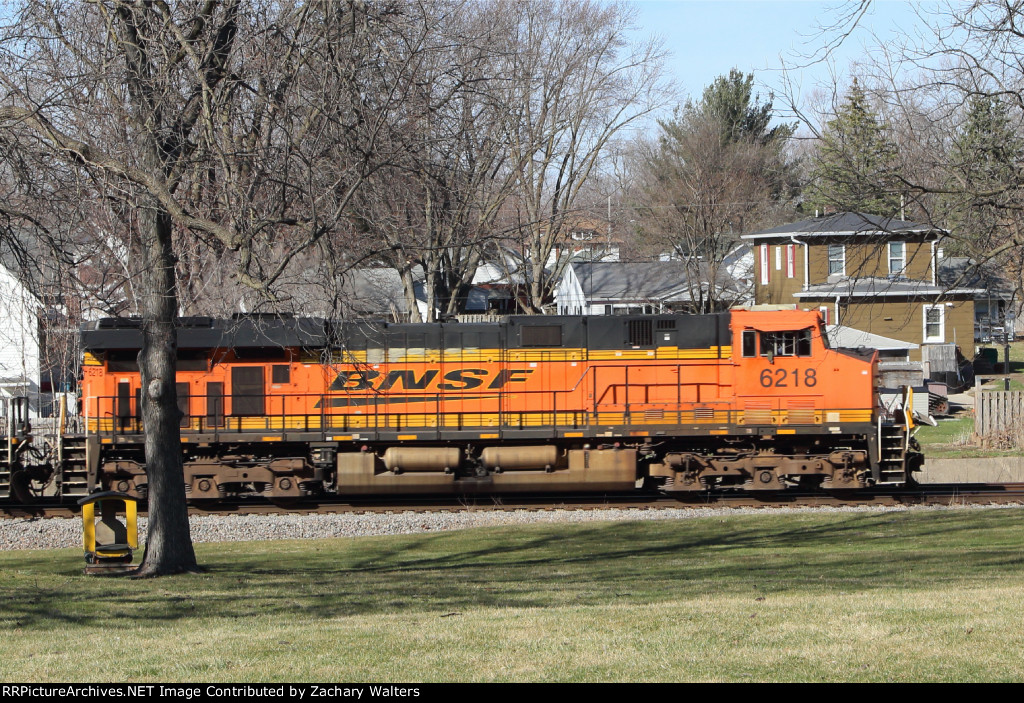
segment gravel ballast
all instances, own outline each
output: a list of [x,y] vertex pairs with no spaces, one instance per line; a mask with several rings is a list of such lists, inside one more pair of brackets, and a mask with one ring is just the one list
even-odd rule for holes
[[[748,514],[839,513],[857,513],[1009,508],[1018,506],[934,506],[880,507],[864,506],[797,508],[704,508],[670,509],[530,510],[505,511],[493,510],[417,513],[367,513],[194,516],[190,518],[193,541],[197,543],[294,539],[349,538],[376,535],[410,534],[491,526],[542,523],[575,523],[609,521],[660,520],[680,520],[704,517]],[[0,520],[0,550],[73,548],[82,545],[82,526],[79,518],[16,518]],[[143,516],[139,521],[140,540],[144,541],[147,521]]]

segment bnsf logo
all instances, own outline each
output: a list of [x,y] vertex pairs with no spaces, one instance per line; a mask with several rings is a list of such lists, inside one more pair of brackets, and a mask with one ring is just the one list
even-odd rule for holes
[[374,370],[357,370],[340,372],[330,386],[329,391],[361,391],[365,390],[388,391],[393,389],[414,390],[462,391],[484,387],[488,390],[498,390],[510,383],[524,383],[528,375],[533,373],[533,369],[506,369],[495,371],[472,368],[451,370],[440,377],[440,371],[435,369],[426,370],[418,378],[414,370],[389,370],[386,375]]

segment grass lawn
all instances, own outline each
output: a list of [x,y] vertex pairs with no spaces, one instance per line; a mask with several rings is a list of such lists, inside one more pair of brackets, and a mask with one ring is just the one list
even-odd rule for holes
[[[1024,372],[1024,341],[1015,341],[1010,343],[1010,352],[1011,372],[1018,373]],[[1004,357],[1004,345],[1000,344],[996,345],[988,344],[979,345],[979,349],[994,348],[998,352],[997,357],[998,362],[1002,364]]]
[[[1018,375],[1024,373],[1024,341],[1017,341],[1010,344],[1010,372],[1018,376],[1011,378],[1009,390],[1019,391],[1024,389],[1024,384]],[[1004,382],[1000,375],[1003,371],[1004,355],[1004,345],[983,345],[980,349],[994,348],[997,354],[999,373],[981,374],[986,380],[984,387],[989,390],[1004,390]]]
[[1012,454],[1020,452],[994,450],[974,444],[974,416],[966,414],[951,418],[939,418],[937,426],[920,425],[914,436],[920,443],[926,458],[965,458],[998,456]]
[[1024,681],[1024,509],[735,515],[667,522],[561,524],[372,538],[196,545],[207,573],[145,581],[83,576],[79,550],[1,552],[0,677],[3,681],[332,681]]
[[980,446],[974,437],[974,416],[965,414],[952,418],[940,418],[936,427],[922,425],[917,429],[915,437],[920,443],[927,462],[927,458],[938,459],[963,459],[1008,456],[1021,456],[1021,449],[1000,449]]
[[1021,449],[1000,449],[980,446],[974,437],[974,415],[963,415],[953,418],[940,418],[936,427],[921,425],[915,435],[921,446],[926,458],[939,459],[963,459],[1008,456],[1021,456]]
[[[939,418],[938,427],[920,426],[915,435],[921,445],[926,457],[939,458],[976,458],[1000,456],[1020,456],[1021,449],[999,449],[982,446],[976,442],[974,435],[974,414],[964,414],[953,418]],[[1010,390],[1024,390],[1024,383],[1021,375],[1024,370],[1024,342],[1013,342],[1010,349],[1011,371],[1016,375],[1011,378]],[[997,375],[983,374],[986,381],[983,388],[987,390],[1004,390],[1003,378]],[[1003,346],[998,347],[1000,363],[1003,358]]]

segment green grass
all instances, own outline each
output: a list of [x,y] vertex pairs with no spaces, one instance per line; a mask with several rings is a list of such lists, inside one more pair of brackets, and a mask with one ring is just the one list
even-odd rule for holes
[[989,449],[974,445],[974,415],[962,415],[958,417],[939,420],[937,426],[920,425],[914,436],[920,443],[926,458],[974,458],[998,456],[1014,454],[1014,452]]
[[[1015,341],[1010,343],[1010,352],[1011,372],[1024,372],[1024,341]],[[998,362],[1002,363],[1004,356],[1004,345],[990,345],[981,345],[978,349],[987,348],[995,348],[998,353]]]
[[[1004,390],[1004,385],[1003,379],[999,377],[1003,370],[1002,365],[1004,361],[1004,347],[996,344],[998,362],[997,363],[998,372],[981,374],[986,380],[984,388],[991,390]],[[1018,341],[1010,344],[1010,374],[1024,374],[1024,341]],[[1024,384],[1020,379],[1011,377],[1009,390],[1024,390]],[[980,348],[993,348],[991,344]]]
[[922,445],[949,445],[962,444],[971,440],[974,430],[974,418],[970,415],[963,415],[949,419],[940,419],[935,427],[924,425],[920,426],[915,436]]
[[1024,680],[1024,510],[951,511],[732,516],[678,521],[537,526],[374,538],[196,545],[208,573],[143,581],[82,576],[78,550],[1,553],[0,678],[5,681],[539,681],[877,681]]
[[1019,456],[1020,450],[1004,450],[982,447],[975,444],[973,415],[962,415],[958,417],[939,420],[937,426],[921,425],[915,435],[921,446],[926,458],[939,459],[963,459],[1008,456]]
[[[921,444],[926,457],[939,458],[976,458],[1020,455],[1020,449],[1002,450],[982,447],[975,444],[973,415],[966,414],[955,418],[939,420],[938,427],[921,426],[915,436]],[[1018,375],[1011,378],[1010,390],[1024,390],[1024,386],[1020,374],[1024,373],[1024,341],[1012,343],[1010,348],[1011,372]],[[987,390],[1004,390],[1003,378],[998,374],[982,374],[985,381],[983,388]],[[1001,365],[1003,357],[1003,346],[997,347]]]

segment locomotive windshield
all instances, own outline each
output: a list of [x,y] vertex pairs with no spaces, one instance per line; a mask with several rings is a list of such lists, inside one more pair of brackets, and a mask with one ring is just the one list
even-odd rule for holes
[[797,331],[761,332],[760,356],[781,356],[785,357],[798,356],[811,356],[811,329]]
[[[811,336],[811,328],[802,330],[786,331],[769,331],[744,330],[742,334],[742,357],[751,357],[760,356],[772,358],[777,357],[806,357],[812,355]],[[758,345],[758,334],[760,337]]]

